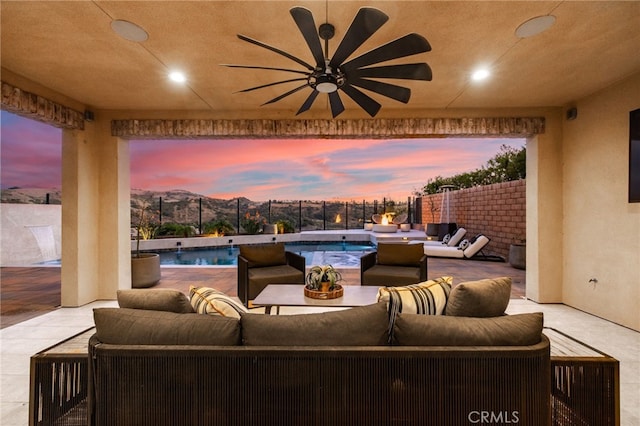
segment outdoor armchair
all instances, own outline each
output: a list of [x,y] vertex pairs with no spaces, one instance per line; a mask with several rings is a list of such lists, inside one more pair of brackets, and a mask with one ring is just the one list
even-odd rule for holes
[[376,252],[369,253],[361,257],[361,285],[378,286],[401,286],[426,281],[427,277],[427,257],[422,244],[390,243],[379,243]]
[[304,284],[305,274],[305,258],[293,252],[285,251],[284,243],[275,243],[271,244],[249,245],[241,245],[238,257],[238,297],[245,306],[249,307],[249,301],[254,299],[268,284]]

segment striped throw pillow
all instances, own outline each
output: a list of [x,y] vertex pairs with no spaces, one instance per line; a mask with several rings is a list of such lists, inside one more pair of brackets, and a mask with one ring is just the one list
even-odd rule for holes
[[190,302],[195,312],[202,314],[217,315],[235,318],[240,318],[242,313],[248,312],[245,306],[238,301],[215,289],[206,287],[199,287],[191,286],[189,293]]
[[390,340],[393,339],[393,330],[396,318],[399,313],[405,313],[429,315],[443,315],[451,290],[452,282],[452,277],[442,277],[436,279],[401,287],[381,287],[378,292],[378,302],[387,302],[389,317],[389,334]]

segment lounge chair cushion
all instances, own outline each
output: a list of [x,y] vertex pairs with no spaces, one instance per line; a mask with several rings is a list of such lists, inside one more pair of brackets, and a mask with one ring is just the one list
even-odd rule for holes
[[453,247],[457,246],[466,234],[466,229],[464,228],[458,228],[454,234],[452,235],[447,243],[448,246]]
[[475,241],[471,243],[467,248],[463,250],[464,256],[467,258],[471,258],[477,254],[485,245],[489,243],[490,239],[482,234],[480,234],[475,237]]
[[460,283],[451,290],[445,312],[446,315],[453,316],[476,317],[494,317],[503,315],[509,303],[511,294],[512,281],[510,277],[499,277],[501,278],[487,279]]
[[481,249],[489,243],[489,238],[481,234],[476,237],[474,242],[469,244],[468,247],[461,251],[459,247],[450,247],[445,245],[439,244],[434,245],[425,243],[424,245],[424,253],[429,256],[436,257],[461,258],[471,258],[477,254]]
[[286,265],[286,256],[284,243],[276,243],[272,244],[242,245],[240,247],[240,255],[246,259],[249,264],[249,268],[274,266],[281,265]]
[[95,308],[94,313],[94,320],[96,327],[96,336],[103,343],[125,345],[239,345],[241,340],[240,325],[239,320],[218,316],[202,315],[194,313],[186,314],[149,310],[121,308]]
[[382,286],[394,286],[412,284],[420,282],[420,269],[413,266],[401,266],[379,265],[375,265],[363,272],[363,276],[367,285]]
[[404,346],[518,346],[535,345],[541,341],[543,322],[543,316],[541,312],[486,318],[479,318],[430,316],[402,313],[398,315],[393,332],[396,344]]
[[240,319],[241,314],[248,311],[240,301],[228,296],[222,292],[212,288],[190,286],[189,299],[194,311],[201,314],[216,315]]
[[247,314],[243,315],[241,321],[243,341],[243,345],[268,346],[377,346],[387,344],[388,316],[385,302],[346,310],[321,313],[290,315],[279,315]]
[[249,300],[255,299],[256,296],[269,284],[304,284],[304,273],[292,266],[284,264],[285,265],[281,265],[257,268],[249,268],[248,273],[249,282],[251,283],[248,296]]
[[179,313],[193,313],[194,311],[186,295],[180,291],[171,289],[129,289],[117,291],[117,297],[118,305],[122,308],[141,309],[172,312]]
[[420,266],[420,260],[424,254],[424,250],[420,245],[396,243],[379,243],[377,249],[377,264],[382,265],[407,266]]

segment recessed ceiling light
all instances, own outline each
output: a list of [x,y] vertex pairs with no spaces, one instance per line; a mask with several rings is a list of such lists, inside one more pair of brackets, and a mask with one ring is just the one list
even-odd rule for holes
[[489,77],[490,73],[487,69],[480,69],[474,72],[473,72],[472,76],[471,76],[474,81],[478,81],[483,80]]
[[135,42],[142,42],[148,40],[148,35],[146,31],[136,24],[128,21],[122,20],[113,20],[111,23],[111,27],[114,32],[127,40]]
[[535,17],[526,21],[519,26],[518,27],[515,32],[516,36],[520,38],[525,38],[534,36],[543,32],[550,28],[556,21],[556,17],[552,15],[545,15],[536,17]]
[[178,71],[173,71],[169,73],[169,77],[172,81],[180,83],[182,83],[186,81],[186,77],[185,76],[182,72]]

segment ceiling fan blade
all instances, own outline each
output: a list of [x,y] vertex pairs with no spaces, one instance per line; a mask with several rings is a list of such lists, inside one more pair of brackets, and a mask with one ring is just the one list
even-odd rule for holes
[[411,95],[410,89],[395,85],[377,81],[357,78],[348,79],[349,84],[363,88],[404,103],[408,103]]
[[240,34],[236,35],[240,39],[272,51],[292,60],[305,67],[311,71],[312,71],[316,68],[306,62],[284,51],[251,38]]
[[323,68],[325,65],[325,60],[317,29],[311,11],[302,7],[294,7],[289,11],[292,16],[303,36],[315,60],[318,67]]
[[271,83],[253,87],[237,91],[237,92],[234,93],[240,93],[253,91],[259,89],[268,87],[281,84],[298,81],[303,81],[308,79],[306,78],[297,78],[295,79],[291,79],[279,81]]
[[219,65],[232,68],[253,69],[272,70],[288,72],[303,74],[309,76],[310,74],[309,72],[305,71],[273,67],[253,66],[247,65],[225,64],[221,64]]
[[307,83],[303,85],[293,89],[266,102],[261,105],[262,106],[269,104],[274,103],[292,94],[297,92],[302,89],[309,86]]
[[390,42],[366,53],[342,65],[343,71],[347,72],[354,69],[377,63],[430,51],[431,47],[426,39],[418,34],[412,33]]
[[372,35],[389,19],[387,15],[378,9],[372,8],[364,7],[359,9],[354,19],[341,42],[330,61],[330,66],[335,69],[356,50]]
[[296,115],[298,115],[308,110],[309,110],[319,93],[318,91],[314,90],[313,89],[311,93],[297,112]]
[[364,93],[352,86],[347,83],[340,87],[340,90],[342,90],[352,99],[366,111],[371,117],[375,117],[381,107],[379,103]]
[[432,81],[432,72],[430,67],[425,63],[415,63],[413,64],[409,64],[395,65],[375,67],[355,69],[349,72],[347,78],[354,76],[356,77],[383,78],[418,80]]
[[329,92],[329,100],[333,118],[337,117],[340,114],[345,110],[345,108],[337,91],[333,92]]

